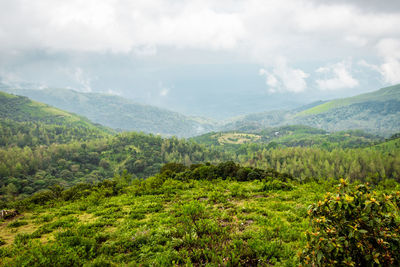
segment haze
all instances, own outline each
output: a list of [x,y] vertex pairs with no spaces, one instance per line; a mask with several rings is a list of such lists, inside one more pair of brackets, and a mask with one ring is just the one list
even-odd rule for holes
[[400,1],[319,1],[279,0],[166,1],[155,0],[133,1],[114,0],[96,1],[58,1],[50,0],[26,1],[22,0],[8,1],[2,0],[0,4],[0,77],[3,84],[13,87],[44,88],[70,88],[80,91],[116,94],[144,103],[164,107],[190,115],[197,115],[221,119],[250,113],[298,106],[315,101],[349,96],[371,91],[400,82]]

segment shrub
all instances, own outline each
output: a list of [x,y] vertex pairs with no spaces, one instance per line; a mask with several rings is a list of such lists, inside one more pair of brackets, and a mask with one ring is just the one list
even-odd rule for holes
[[28,222],[20,220],[16,220],[16,221],[9,223],[7,227],[10,228],[16,228],[21,226],[29,224],[28,223]]
[[343,178],[335,194],[327,193],[325,199],[311,206],[309,210],[311,221],[312,231],[307,234],[308,243],[301,255],[301,261],[306,265],[325,265],[371,266],[375,264],[389,266],[400,266],[400,220],[399,215],[400,193],[388,195],[379,195],[370,189],[368,185],[349,186]]
[[264,183],[263,188],[264,191],[280,190],[287,191],[293,190],[293,186],[291,184],[284,182],[283,182],[279,180],[271,180],[273,181],[268,181]]

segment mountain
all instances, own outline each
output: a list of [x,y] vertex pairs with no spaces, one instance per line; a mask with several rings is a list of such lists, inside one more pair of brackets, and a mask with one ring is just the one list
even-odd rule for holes
[[374,92],[363,94],[352,97],[323,102],[316,102],[298,109],[274,111],[247,115],[237,119],[224,126],[224,130],[260,130],[267,127],[275,127],[285,125],[305,125],[314,127],[329,131],[340,131],[358,129],[371,133],[388,136],[400,131],[400,85],[390,86]]
[[16,145],[20,146],[47,145],[51,143],[66,143],[72,141],[89,140],[110,135],[113,131],[103,126],[91,122],[85,118],[50,106],[45,104],[33,101],[26,97],[9,94],[0,91],[0,146]]
[[84,116],[97,123],[116,129],[134,131],[141,131],[147,133],[160,134],[166,136],[170,136],[187,137],[201,134],[214,129],[215,123],[204,119],[185,116],[181,114],[152,106],[139,104],[131,100],[119,96],[95,93],[84,93],[66,89],[46,89],[40,90],[3,88],[1,89],[19,95],[23,95],[35,100]]

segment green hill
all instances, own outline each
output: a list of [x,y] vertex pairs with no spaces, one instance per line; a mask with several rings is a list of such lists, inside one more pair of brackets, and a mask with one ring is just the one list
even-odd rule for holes
[[400,101],[400,85],[396,85],[394,86],[388,87],[369,93],[359,95],[352,97],[341,99],[333,100],[310,108],[296,114],[296,116],[300,116],[325,113],[332,110],[338,108],[349,106],[355,104],[375,102],[381,102],[383,103],[389,101]]
[[237,149],[242,145],[258,144],[269,148],[278,146],[289,147],[315,147],[332,149],[335,148],[352,148],[369,146],[384,140],[381,137],[358,130],[348,131],[341,131],[331,133],[320,129],[307,126],[297,125],[284,126],[261,129],[254,129],[248,128],[235,131],[213,132],[192,138],[196,142],[203,144],[216,146],[225,150],[228,148]]
[[164,109],[152,106],[139,104],[131,100],[119,96],[94,93],[83,93],[67,89],[45,89],[41,90],[25,89],[12,89],[8,88],[7,91],[26,96],[32,99],[51,105],[55,107],[87,117],[92,121],[116,129],[135,131],[141,131],[147,133],[160,134],[166,136],[172,136],[185,137],[197,135],[209,131],[215,127],[215,123],[204,119],[185,116],[181,114]]
[[387,137],[395,133],[400,131],[400,85],[390,86],[377,91],[352,97],[334,100],[320,103],[316,102],[298,109],[267,112],[247,115],[237,119],[224,126],[223,130],[234,130],[245,131],[258,129],[259,130],[269,127],[276,127],[286,125],[305,125],[325,130],[330,132],[352,130],[362,130],[371,133]]
[[24,97],[0,92],[0,145],[6,146],[15,144],[21,146],[30,145],[28,146],[55,143],[66,143],[71,141],[88,140],[107,136],[113,132],[112,130],[97,124],[92,123],[87,119],[83,117],[63,111],[45,104],[36,102]]

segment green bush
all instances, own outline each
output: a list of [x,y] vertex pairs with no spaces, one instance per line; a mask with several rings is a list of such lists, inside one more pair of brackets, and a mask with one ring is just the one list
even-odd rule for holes
[[400,193],[386,195],[378,194],[370,189],[368,185],[350,186],[342,179],[335,194],[328,193],[324,200],[312,205],[309,210],[309,214],[311,221],[312,231],[307,233],[308,242],[305,249],[301,254],[301,260],[305,265],[332,266],[342,265],[355,266],[371,266],[375,264],[389,266],[400,266],[400,219],[399,215]]
[[10,228],[16,228],[21,226],[29,224],[28,223],[28,222],[20,220],[16,220],[16,221],[9,223],[7,227]]
[[270,191],[277,190],[288,191],[293,190],[293,186],[291,184],[284,182],[283,182],[279,180],[271,180],[273,181],[268,181],[264,183],[263,188],[264,191]]

